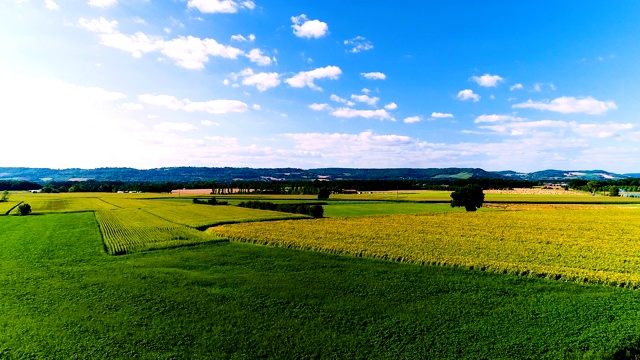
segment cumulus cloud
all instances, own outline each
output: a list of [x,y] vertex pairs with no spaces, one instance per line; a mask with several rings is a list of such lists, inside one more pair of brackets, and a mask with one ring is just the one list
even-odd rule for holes
[[588,137],[603,139],[621,135],[621,133],[627,132],[635,128],[631,123],[624,123],[626,124],[619,123],[597,124],[580,124],[575,122],[571,122],[570,125],[573,131],[583,136]]
[[357,95],[353,94],[355,95],[351,95],[351,99],[352,99],[359,102],[369,104],[367,105],[375,106],[379,99],[378,97],[370,97],[367,95]]
[[254,34],[251,34],[246,37],[240,34],[235,34],[237,35],[232,35],[231,38],[232,41],[245,42],[251,42],[255,41],[256,37]]
[[408,117],[403,120],[406,123],[414,123],[419,122],[423,119],[422,118],[421,116],[411,116],[413,117]]
[[51,0],[45,0],[45,7],[50,10],[58,10],[59,8],[58,4],[55,1]]
[[272,61],[271,58],[262,54],[261,50],[257,49],[252,49],[249,53],[245,55],[250,61],[257,64],[257,65],[264,66],[270,65]]
[[431,117],[432,118],[436,119],[447,118],[453,118],[454,116],[453,114],[447,113],[436,112],[432,112]]
[[343,44],[349,48],[345,51],[352,53],[358,53],[363,51],[367,51],[373,49],[374,47],[371,42],[365,38],[361,36],[355,36],[357,37],[347,40],[343,40]]
[[93,7],[106,8],[115,5],[117,2],[117,0],[89,0],[88,3],[88,4]]
[[343,118],[353,118],[360,117],[370,119],[389,120],[396,121],[385,109],[369,110],[360,110],[349,108],[339,108],[330,113],[332,116]]
[[138,96],[139,101],[150,105],[161,106],[173,110],[183,110],[189,112],[201,111],[202,112],[207,112],[211,114],[220,114],[244,112],[248,110],[247,104],[237,100],[214,100],[203,102],[193,102],[188,99],[181,100],[169,95],[160,95],[144,94]]
[[293,32],[297,37],[302,38],[319,38],[325,35],[328,31],[328,27],[327,23],[316,20],[309,20],[305,14],[301,14],[300,16],[295,16],[291,17]]
[[355,103],[346,99],[340,97],[334,94],[332,94],[329,99],[335,102],[346,104],[348,106],[354,106],[355,104]]
[[457,98],[462,101],[472,100],[473,102],[477,102],[480,100],[480,96],[469,89],[464,89],[466,90],[462,90],[457,94]]
[[185,123],[163,122],[154,126],[153,127],[154,130],[162,132],[171,132],[178,131],[185,132],[195,130],[197,129],[193,124]]
[[471,80],[475,82],[479,85],[485,87],[494,87],[498,85],[498,83],[503,81],[504,80],[501,76],[496,75],[485,74],[481,76],[475,76],[471,77]]
[[512,108],[531,108],[540,110],[544,110],[562,113],[564,114],[573,113],[596,114],[601,114],[617,109],[617,105],[612,101],[608,101],[606,102],[597,100],[592,97],[581,97],[583,98],[567,97],[563,96],[550,101],[535,102],[530,99],[526,102],[512,105]]
[[525,119],[508,115],[500,115],[494,114],[488,115],[484,114],[479,116],[474,120],[474,123],[492,123],[496,122],[513,121],[520,121],[525,120]]
[[386,79],[386,75],[384,73],[378,72],[370,72],[366,73],[361,73],[361,75],[367,79],[372,80],[384,80]]
[[98,19],[89,20],[84,18],[80,18],[78,22],[79,26],[87,30],[92,32],[96,32],[106,34],[113,34],[118,23],[116,20],[110,21],[106,20],[103,16]]
[[398,108],[398,105],[394,102],[392,102],[384,106],[385,109],[390,110],[394,110]]
[[332,108],[328,105],[330,104],[322,103],[323,104],[316,103],[312,103],[314,104],[309,105],[309,108],[315,111],[321,111],[330,109]]
[[255,5],[253,1],[246,1],[239,3],[235,1],[231,0],[189,0],[187,4],[188,8],[197,8],[200,12],[209,14],[218,13],[235,13],[241,8],[247,8],[251,10],[255,8]]
[[142,104],[136,103],[122,103],[124,104],[120,104],[120,108],[121,108],[128,111],[135,111],[144,109],[144,107]]
[[249,86],[255,86],[258,90],[262,92],[274,87],[278,86],[281,82],[279,78],[279,74],[274,72],[270,73],[260,72],[262,73],[254,73],[252,69],[249,68],[242,71],[239,75],[243,76],[242,84]]
[[337,80],[342,73],[340,68],[336,66],[326,66],[328,67],[319,68],[309,71],[304,72],[300,72],[292,77],[284,81],[290,86],[297,88],[301,88],[308,87],[314,90],[322,91],[322,89],[316,85],[315,85],[314,81],[318,79],[322,79],[327,78],[331,80]]
[[208,38],[203,39],[191,36],[183,36],[170,40],[164,40],[159,37],[152,37],[140,32],[130,35],[123,34],[115,30],[117,21],[109,21],[103,18],[91,20],[81,18],[78,23],[82,27],[90,31],[98,32],[101,44],[131,53],[135,57],[140,57],[146,53],[158,51],[175,61],[177,65],[189,69],[203,69],[210,56],[236,60],[241,55],[247,56],[250,60],[261,65],[268,65],[272,60],[261,54],[259,50],[253,50],[247,55],[241,50],[233,47],[220,44],[216,40]]
[[522,84],[520,83],[518,83],[510,87],[510,91],[519,90],[523,89],[524,88]]

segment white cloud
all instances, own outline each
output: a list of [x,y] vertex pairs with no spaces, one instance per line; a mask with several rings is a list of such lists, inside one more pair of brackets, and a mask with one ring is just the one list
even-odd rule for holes
[[318,68],[310,71],[304,72],[300,72],[292,77],[284,81],[292,87],[299,88],[308,87],[314,90],[322,91],[322,89],[314,84],[314,80],[326,78],[333,80],[337,80],[342,73],[340,68],[336,66],[329,66],[322,68]]
[[371,90],[367,88],[364,88],[360,91],[365,94],[369,94],[371,91]]
[[394,110],[398,108],[398,105],[394,102],[392,102],[384,106],[385,109],[390,110]]
[[494,114],[488,115],[484,114],[482,115],[477,117],[474,121],[474,123],[491,123],[495,122],[514,121],[520,121],[525,120],[525,119],[508,115],[500,115]]
[[512,108],[531,108],[541,110],[546,110],[565,114],[570,113],[601,114],[617,109],[617,105],[612,101],[605,102],[597,100],[589,96],[580,98],[570,97],[566,97],[562,96],[551,101],[536,102],[529,100],[526,102],[512,105]]
[[462,90],[458,93],[457,98],[462,101],[471,100],[474,102],[478,102],[480,100],[480,96],[469,89],[464,89],[466,90]]
[[251,42],[255,41],[256,37],[254,34],[251,34],[246,37],[240,34],[236,34],[238,35],[232,35],[231,38],[232,41],[245,42]]
[[254,73],[252,69],[249,68],[242,71],[239,75],[243,76],[242,84],[249,86],[255,86],[258,90],[262,92],[274,87],[278,86],[281,82],[279,78],[279,74],[274,72],[270,73],[260,72],[262,73]]
[[324,22],[317,20],[309,20],[305,14],[301,14],[300,16],[295,16],[291,17],[293,32],[297,37],[304,38],[319,38],[325,35],[328,31],[328,25]]
[[510,87],[510,91],[519,90],[523,89],[524,88],[522,84],[520,83],[518,83]]
[[115,5],[117,2],[117,0],[89,0],[88,3],[90,6],[95,7],[106,8]]
[[245,55],[250,61],[257,64],[257,65],[264,66],[270,65],[272,61],[268,56],[262,55],[261,50],[257,49],[252,49],[249,53]]
[[579,124],[575,122],[571,122],[570,125],[573,131],[583,136],[602,139],[621,135],[621,133],[628,132],[635,127],[630,123],[623,124],[619,123],[599,124]]
[[343,44],[348,46],[350,48],[345,51],[352,53],[358,53],[363,51],[367,51],[373,49],[374,47],[371,42],[365,38],[361,36],[356,37],[348,40],[344,40]]
[[200,121],[201,125],[209,127],[210,126],[220,126],[220,124],[216,122],[213,122],[209,120],[204,120]]
[[244,53],[240,50],[233,47],[220,44],[214,39],[202,39],[190,36],[186,37],[182,37],[168,41],[163,41],[159,42],[159,46],[163,54],[176,61],[178,65],[188,69],[204,69],[204,62],[208,62],[209,56],[213,56],[231,59],[235,59],[240,55]]
[[390,120],[394,121],[390,114],[384,109],[370,110],[360,110],[349,108],[340,108],[331,112],[332,116],[343,118],[351,118],[360,117],[368,119]]
[[386,79],[386,75],[384,73],[378,72],[371,72],[367,73],[361,73],[361,75],[367,79],[372,80],[384,80]]
[[257,111],[261,110],[261,106],[258,104],[253,104],[252,107],[252,109]]
[[169,132],[178,131],[185,132],[194,130],[198,129],[192,124],[186,123],[184,123],[163,122],[154,126],[153,127],[154,130],[162,132]]
[[121,108],[128,111],[135,111],[144,109],[144,107],[142,104],[136,103],[122,103],[124,104],[120,104],[120,108]]
[[535,83],[532,90],[530,91],[535,92],[539,92],[543,91],[544,87],[547,87],[551,90],[556,90],[556,88],[554,84],[552,83]]
[[355,103],[346,99],[340,97],[334,94],[332,94],[329,99],[335,102],[346,104],[348,106],[354,106],[355,104]]
[[51,0],[45,0],[45,5],[47,9],[52,10],[58,10],[59,8],[59,7],[55,1]]
[[352,99],[359,102],[369,104],[367,105],[375,106],[379,99],[378,97],[370,97],[367,95],[357,95],[353,94],[355,95],[351,95],[351,99]]
[[477,77],[479,76],[474,76],[470,79],[475,82],[479,85],[485,87],[493,87],[497,86],[498,83],[503,81],[504,79],[501,77],[497,75],[484,74],[484,75]]
[[189,99],[179,100],[173,96],[167,95],[158,95],[144,94],[137,97],[141,102],[152,105],[165,107],[172,110],[183,110],[189,112],[200,111],[212,114],[221,114],[239,112],[243,112],[248,110],[247,104],[237,100],[214,100],[203,102],[191,102]]
[[159,106],[165,107],[172,110],[177,110],[185,108],[183,102],[173,96],[167,95],[158,95],[144,94],[138,96],[138,100],[142,102],[150,105]]
[[201,111],[213,114],[240,113],[248,110],[247,104],[237,100],[228,100],[224,99],[222,100],[214,100],[203,102],[189,102],[187,99],[185,105],[184,110],[188,112]]
[[97,32],[105,34],[109,34],[114,33],[114,30],[118,23],[116,20],[110,21],[106,20],[103,16],[98,19],[89,20],[81,17],[78,21],[79,26],[80,26],[91,32]]
[[139,24],[146,24],[145,20],[141,18],[136,16],[136,17],[133,18],[134,23]]
[[436,119],[445,118],[453,118],[454,116],[453,114],[447,113],[436,112],[432,112],[431,117],[432,118]]
[[422,118],[421,116],[411,116],[413,117],[408,117],[403,120],[406,123],[414,123],[419,122],[423,119]]
[[188,8],[197,8],[200,12],[205,13],[213,14],[214,13],[236,13],[240,7],[247,8],[251,10],[255,9],[255,5],[253,1],[245,1],[239,4],[235,1],[231,0],[189,0],[187,4]]
[[322,104],[314,103],[310,105],[309,104],[309,108],[315,111],[322,111],[326,109],[331,109],[329,105],[329,104],[324,103]]

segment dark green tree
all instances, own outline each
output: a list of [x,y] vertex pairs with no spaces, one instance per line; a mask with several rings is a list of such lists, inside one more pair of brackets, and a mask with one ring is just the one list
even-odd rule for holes
[[330,190],[324,188],[320,190],[318,194],[318,199],[329,199],[330,194],[331,194]]
[[9,198],[9,194],[8,190],[4,190],[1,197],[0,198],[0,202],[7,202]]
[[609,196],[615,197],[620,196],[620,192],[618,186],[612,185],[610,185],[608,191],[609,189]]
[[32,211],[31,207],[29,204],[25,203],[23,204],[21,204],[18,208],[18,212],[23,216],[29,215]]
[[475,211],[483,205],[484,199],[484,194],[482,189],[479,185],[471,184],[458,189],[451,194],[451,207],[465,207],[466,211]]

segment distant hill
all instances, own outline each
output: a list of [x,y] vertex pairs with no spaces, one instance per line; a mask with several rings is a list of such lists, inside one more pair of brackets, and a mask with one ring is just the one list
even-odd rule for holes
[[564,180],[579,179],[596,180],[619,179],[629,177],[640,177],[640,174],[628,174],[622,175],[600,170],[569,171],[561,170],[547,170],[529,173],[520,173],[512,171],[489,172],[478,168],[428,168],[424,169],[410,168],[371,169],[361,168],[324,168],[310,169],[288,168],[243,168],[223,167],[219,168],[203,167],[169,167],[143,170],[131,168],[61,169],[37,168],[0,168],[0,180],[22,180],[43,183],[49,181],[83,181],[88,180],[138,182],[181,182],[214,181],[227,182],[238,180],[256,180],[273,181],[296,180],[319,180],[323,181],[342,180],[444,180],[483,178],[494,179],[498,178],[526,180]]

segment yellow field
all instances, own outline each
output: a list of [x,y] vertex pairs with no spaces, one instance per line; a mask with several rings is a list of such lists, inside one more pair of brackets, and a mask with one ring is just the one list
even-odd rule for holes
[[627,206],[598,209],[555,209],[551,211],[529,210],[468,213],[436,213],[432,214],[376,216],[357,218],[237,224],[210,228],[212,233],[237,240],[255,243],[372,257],[417,263],[455,266],[581,282],[590,282],[637,288],[640,284],[640,208]]
[[3,215],[20,202],[18,201],[14,201],[10,199],[9,201],[5,202],[0,202],[0,216]]

